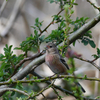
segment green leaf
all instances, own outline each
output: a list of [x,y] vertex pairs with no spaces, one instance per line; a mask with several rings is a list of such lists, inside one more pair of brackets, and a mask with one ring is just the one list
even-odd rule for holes
[[37,25],[39,21],[39,18],[36,18],[35,21]]
[[73,44],[74,47],[76,42],[76,41],[74,41]]
[[15,47],[14,50],[21,50],[21,48],[19,47]]
[[99,57],[95,54],[92,55],[92,56],[97,59]]
[[83,79],[87,79],[87,75],[85,75]]
[[47,0],[48,2],[53,3],[55,1],[53,0]]
[[0,54],[0,61],[2,61],[5,56],[2,54]]
[[100,55],[100,49],[98,47],[97,50],[97,54]]
[[81,41],[84,45],[87,45],[88,43],[88,41],[84,39]]
[[89,45],[90,43],[91,47],[95,48],[96,46],[94,42],[95,41],[89,40]]

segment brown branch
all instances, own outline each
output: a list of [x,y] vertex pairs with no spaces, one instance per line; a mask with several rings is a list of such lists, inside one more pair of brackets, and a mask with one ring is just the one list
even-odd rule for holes
[[86,1],[89,2],[92,6],[100,11],[100,7],[94,6],[96,5],[89,0]]
[[7,91],[14,91],[24,95],[30,97],[27,93],[21,90],[13,88],[2,88],[1,90],[0,88],[0,92]]
[[100,83],[100,79],[99,78],[87,77],[83,76],[85,77],[79,77],[71,75],[54,75],[56,76],[52,76],[40,79],[26,80],[11,80],[3,82],[0,82],[0,85],[4,85],[15,84],[20,82],[21,83],[39,83],[48,81],[53,80],[59,78],[57,79],[62,78],[72,78],[84,80],[95,81],[99,81]]
[[83,61],[87,62],[93,65],[94,66],[100,71],[100,67],[95,63],[93,61],[97,60],[95,59],[91,61],[86,59],[75,57],[76,58]]
[[[67,94],[69,94],[73,96],[74,96],[73,92],[71,92],[65,89],[61,88],[61,87],[54,84],[53,83],[53,87]],[[41,79],[43,79],[43,77],[42,77],[36,73],[34,72],[33,71],[32,69],[30,73],[35,76],[36,76]],[[52,83],[49,81],[45,81],[45,83],[50,84]]]
[[[56,76],[52,76],[52,77],[46,77],[46,78],[42,78],[42,79],[35,79],[35,80],[18,80],[18,81],[13,81],[11,83],[10,82],[0,82],[0,85],[4,85],[4,83],[5,83],[5,86],[6,84],[15,84],[15,83],[19,83],[20,82],[20,83],[33,83],[33,82],[40,83],[40,82],[45,82],[49,84],[51,84],[49,80],[53,80],[58,78],[75,78],[75,79],[81,79],[81,80],[98,81],[100,82],[100,79],[97,78],[92,78],[92,77],[77,77],[77,76],[72,76],[72,75],[56,75]],[[63,92],[67,94],[69,94],[75,97],[75,98],[77,98],[77,96],[75,96],[74,93],[66,90],[60,87],[53,84],[52,85],[54,88],[61,90]],[[49,86],[41,90],[39,93],[38,93],[31,98],[35,97],[35,96],[37,96],[50,87],[50,86]],[[86,97],[83,97],[84,98],[84,100],[87,100],[87,98]],[[90,99],[88,98],[88,100],[96,100],[96,99]],[[3,84],[2,84],[3,83]],[[1,90],[1,89],[0,89]]]
[[42,55],[43,51],[40,53],[38,53],[30,57],[25,58],[18,63],[15,67],[15,69],[13,73],[10,77],[10,78],[17,73],[17,71],[22,64],[27,61],[32,60],[33,60],[38,57]]
[[[41,34],[49,28],[49,26],[53,24],[54,20],[52,20],[42,32],[41,30],[39,36],[41,36]],[[61,9],[58,13],[57,15],[58,15],[65,9]]]
[[46,90],[50,88],[52,85],[51,83],[50,85],[49,85],[37,93],[33,95],[35,96],[31,97],[29,97],[25,100],[33,99],[37,96],[41,94]]
[[58,100],[62,100],[61,96],[59,94],[56,89],[55,89],[53,85],[52,84],[52,88],[57,96],[58,96]]

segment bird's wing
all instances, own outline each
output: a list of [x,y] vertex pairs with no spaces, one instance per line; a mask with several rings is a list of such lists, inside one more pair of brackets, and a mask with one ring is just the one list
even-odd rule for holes
[[65,65],[68,70],[69,70],[69,68],[65,60],[61,57],[60,58],[61,62]]

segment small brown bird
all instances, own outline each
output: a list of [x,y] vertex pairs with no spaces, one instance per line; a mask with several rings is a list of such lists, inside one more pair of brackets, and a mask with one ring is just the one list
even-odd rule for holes
[[[69,69],[69,68],[67,64],[63,58],[60,54],[55,44],[51,43],[49,43],[46,47],[46,52],[45,61],[46,63],[52,71],[56,74],[64,74],[68,75],[67,69],[68,71]],[[85,92],[85,91],[82,86],[78,83],[76,84],[81,87],[82,91]]]

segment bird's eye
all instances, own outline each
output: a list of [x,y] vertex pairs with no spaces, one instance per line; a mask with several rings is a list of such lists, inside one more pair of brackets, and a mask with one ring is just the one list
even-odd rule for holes
[[52,48],[52,46],[48,46],[51,48]]

